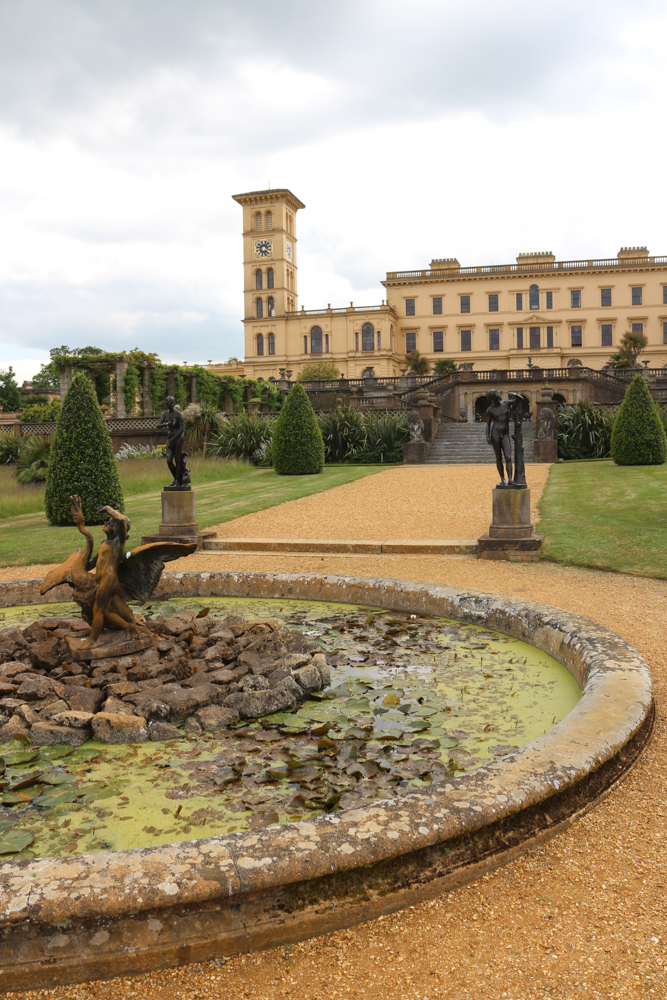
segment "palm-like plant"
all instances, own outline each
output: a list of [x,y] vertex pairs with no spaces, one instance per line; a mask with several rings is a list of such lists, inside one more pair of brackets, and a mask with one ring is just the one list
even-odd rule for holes
[[204,458],[206,455],[207,444],[215,433],[221,429],[222,418],[215,407],[208,403],[192,403],[184,410],[185,430],[188,440],[197,448],[202,447]]
[[558,408],[558,422],[556,436],[558,444],[558,454],[560,458],[567,459],[605,458],[610,456],[611,435],[614,418],[613,412],[604,407],[594,407],[585,401],[570,405],[563,405]]
[[0,432],[0,464],[13,464],[17,459],[20,451],[22,440],[22,436],[13,429],[9,431]]
[[49,464],[52,440],[51,436],[35,436],[27,437],[22,441],[16,465],[16,479],[22,485],[32,485],[46,481]]
[[242,413],[222,420],[219,431],[213,438],[210,445],[211,454],[222,457],[244,458],[255,461],[254,457],[258,452],[262,462],[268,446],[272,443],[275,418],[259,414],[249,414]]
[[443,375],[458,372],[458,364],[451,358],[441,358],[434,364],[434,372],[438,375]]
[[365,440],[364,415],[354,407],[344,406],[335,410],[321,413],[318,419],[325,447],[325,462],[330,463],[341,463],[348,460],[364,448]]
[[407,355],[407,366],[412,374],[421,376],[429,374],[429,364],[427,359],[422,356],[418,350],[414,350]]

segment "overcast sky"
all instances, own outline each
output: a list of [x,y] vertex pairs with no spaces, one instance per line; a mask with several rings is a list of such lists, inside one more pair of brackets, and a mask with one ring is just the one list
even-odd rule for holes
[[553,250],[558,259],[614,256],[621,245],[647,244],[652,253],[667,254],[665,173],[667,4],[659,0],[396,0],[0,0],[0,368],[12,363],[21,379],[31,377],[52,346],[93,344],[111,350],[139,347],[170,361],[206,362],[243,354],[241,210],[231,194],[268,187],[288,187],[308,206],[297,215],[299,303],[307,308],[381,302],[385,271],[427,266],[432,257],[457,256],[462,265],[511,262],[521,250]]

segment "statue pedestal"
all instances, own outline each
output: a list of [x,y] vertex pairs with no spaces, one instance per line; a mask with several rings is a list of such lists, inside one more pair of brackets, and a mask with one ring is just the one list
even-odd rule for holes
[[534,452],[533,461],[537,463],[540,462],[556,463],[558,457],[557,444],[557,440],[553,439],[536,439],[534,442]]
[[543,535],[535,534],[530,519],[530,489],[512,489],[494,488],[492,495],[492,505],[493,519],[488,533],[478,539],[478,558],[509,561],[539,561]]
[[403,464],[425,464],[428,456],[428,444],[423,440],[418,442],[408,442],[403,445]]
[[189,543],[196,541],[200,549],[204,539],[215,537],[215,531],[211,529],[200,531],[196,520],[195,509],[195,492],[191,490],[175,490],[163,489],[161,494],[162,518],[159,529],[159,534],[155,535],[143,536],[142,543],[166,541]]

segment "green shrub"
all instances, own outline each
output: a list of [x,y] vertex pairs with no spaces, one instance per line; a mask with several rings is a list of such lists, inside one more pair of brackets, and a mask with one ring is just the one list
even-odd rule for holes
[[611,411],[603,407],[594,407],[589,403],[584,401],[575,404],[561,405],[558,409],[558,419],[556,435],[559,458],[566,460],[609,458],[612,428],[614,419]]
[[300,475],[317,474],[323,471],[325,453],[323,439],[317,419],[304,388],[297,381],[290,391],[275,424],[272,449],[273,468],[279,475]]
[[88,525],[105,523],[106,516],[98,513],[98,508],[109,505],[122,512],[124,508],[124,501],[111,440],[92,384],[84,372],[75,372],[63,404],[52,447],[45,493],[45,512],[52,525],[71,525],[71,495],[76,494],[80,497],[84,518]]
[[363,449],[366,437],[364,423],[364,415],[357,409],[346,405],[335,410],[321,413],[318,417],[318,421],[322,435],[325,451],[325,462],[330,463],[342,463],[350,460]]
[[51,402],[32,402],[22,408],[20,412],[20,418],[23,423],[39,423],[57,421],[59,416],[61,407],[59,399],[55,399]]
[[0,464],[12,464],[16,462],[20,449],[22,437],[14,428],[10,431],[0,432]]
[[651,396],[642,374],[637,374],[628,388],[615,420],[611,437],[611,457],[617,465],[655,465],[664,463],[667,456],[667,440],[664,427],[658,409]]
[[214,436],[209,448],[210,454],[228,458],[247,459],[256,464],[270,464],[266,459],[266,448],[271,445],[276,422],[275,418],[259,414],[240,413],[222,420],[219,432]]
[[47,478],[52,440],[51,436],[30,435],[23,437],[16,465],[16,479],[22,485],[32,485],[44,482]]

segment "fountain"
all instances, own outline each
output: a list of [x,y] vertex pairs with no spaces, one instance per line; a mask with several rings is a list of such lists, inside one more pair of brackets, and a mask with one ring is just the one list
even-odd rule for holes
[[[17,990],[119,975],[275,945],[349,925],[438,894],[507,861],[560,830],[597,801],[630,768],[651,735],[654,713],[649,669],[636,650],[603,626],[541,604],[414,583],[311,575],[194,572],[162,577],[154,596],[165,604],[145,608],[144,622],[210,610],[198,622],[216,616],[216,601],[227,619],[252,597],[251,621],[273,619],[286,636],[296,631],[316,645],[331,674],[331,686],[311,689],[300,703],[263,718],[244,718],[216,731],[201,728],[167,742],[107,747],[90,740],[59,759],[60,747],[21,746],[17,752],[46,754],[10,767],[42,769],[42,776],[74,774],[76,755],[89,753],[90,782],[117,796],[123,773],[118,756],[130,754],[145,783],[171,805],[145,814],[161,832],[132,848],[104,842],[105,832],[76,824],[104,806],[76,775],[61,818],[70,815],[85,851],[56,855],[67,841],[59,825],[34,856],[1,860],[0,987]],[[517,733],[527,710],[526,702],[499,733],[467,730],[464,687],[483,703],[485,686],[498,683],[504,705],[536,680],[517,670],[514,651],[548,670],[566,668],[571,687],[557,714],[538,722],[540,735]],[[0,584],[0,605],[24,619],[70,597],[64,584],[41,595],[39,580]],[[213,775],[219,779],[219,814],[204,823]],[[301,616],[300,629],[292,628],[293,602],[325,602]],[[239,821],[234,785],[245,787],[251,804]],[[335,633],[336,623],[354,622],[348,646]],[[178,806],[185,800],[189,823],[179,826]],[[44,786],[39,795],[53,796],[65,783]],[[184,775],[194,787],[175,792]],[[454,644],[445,640],[446,629],[459,636]]]

